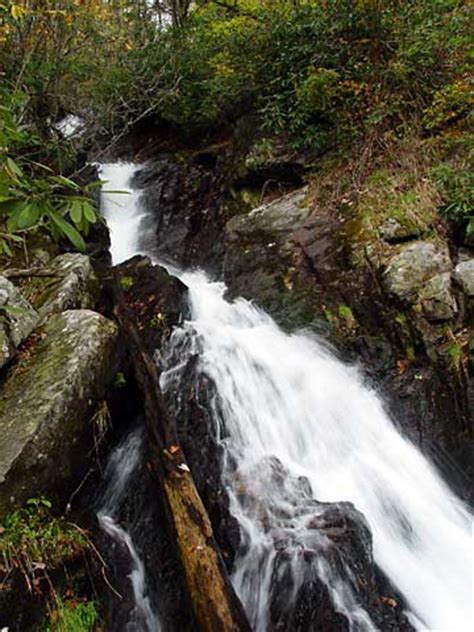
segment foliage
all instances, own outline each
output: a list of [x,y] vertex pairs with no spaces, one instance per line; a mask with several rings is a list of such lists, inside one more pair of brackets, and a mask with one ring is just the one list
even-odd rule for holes
[[18,125],[17,108],[26,101],[26,96],[18,92],[11,94],[5,91],[0,93],[0,111],[2,115],[0,122],[0,255],[12,256],[11,244],[21,242],[26,233],[45,229],[54,239],[67,238],[77,250],[85,250],[85,244],[81,233],[87,236],[91,224],[95,223],[98,218],[92,199],[88,194],[95,182],[82,188],[71,179],[57,173],[51,168],[28,158],[24,149],[35,145],[40,141],[24,126]]
[[446,159],[435,165],[431,171],[431,175],[437,183],[441,191],[442,203],[439,212],[455,224],[466,227],[468,234],[474,233],[474,147],[472,136],[465,134],[460,137],[451,149],[456,158]]
[[50,615],[51,623],[45,628],[45,632],[90,632],[95,629],[95,625],[98,620],[98,615],[95,603],[91,601],[79,602],[81,601],[58,599],[56,607]]
[[[258,117],[261,127],[267,131],[288,133],[296,144],[321,149],[375,129],[400,128],[416,115],[425,116],[426,129],[435,130],[467,112],[469,94],[467,80],[470,18],[469,3],[464,0],[434,0],[430,2],[386,0],[279,0],[202,0],[191,4],[188,0],[152,3],[141,0],[65,0],[53,2],[20,2],[4,4],[3,26],[0,16],[0,51],[6,80],[29,96],[25,109],[43,135],[46,118],[55,121],[66,113],[77,114],[100,130],[119,133],[132,122],[150,116],[186,130],[213,129],[250,112]],[[172,15],[172,25],[159,27],[163,9]]]
[[[75,183],[76,153],[93,138],[114,143],[139,121],[148,118],[186,133],[220,130],[250,115],[254,136],[283,136],[297,149],[308,149],[318,155],[336,146],[340,150],[360,137],[401,136],[419,122],[427,134],[437,134],[468,116],[470,104],[468,73],[471,10],[467,0],[433,0],[429,2],[388,0],[201,0],[191,3],[187,0],[152,3],[142,0],[0,0],[0,197],[0,254],[8,255],[28,231],[47,230],[56,238],[66,238],[78,249],[84,248],[83,237],[96,218],[89,191]],[[63,136],[57,124],[66,115],[79,116],[85,125],[81,138]],[[446,214],[467,217],[467,210],[450,187],[446,187]]]
[[212,128],[234,120],[243,114],[255,113],[266,131],[287,133],[296,144],[321,150],[338,142],[349,141],[363,132],[402,127],[415,116],[425,115],[428,129],[433,129],[466,112],[468,94],[466,80],[470,14],[468,4],[460,0],[438,0],[422,3],[411,0],[402,3],[391,0],[342,0],[286,2],[264,2],[252,0],[241,0],[234,2],[201,2],[180,29],[169,29],[139,51],[133,50],[128,61],[133,66],[142,57],[146,58],[147,70],[140,78],[160,92],[162,98],[153,112],[162,119],[187,129]]
[[0,554],[8,568],[18,568],[28,573],[32,569],[37,568],[41,570],[55,567],[62,561],[88,548],[89,544],[87,536],[80,530],[58,518],[54,517],[50,511],[51,503],[45,498],[34,498],[27,501],[25,507],[7,515],[3,522],[0,532]]
[[68,578],[68,565],[72,565],[76,557],[94,550],[87,533],[76,526],[53,514],[51,502],[43,497],[29,499],[24,507],[7,515],[0,526],[0,556],[3,562],[2,572],[4,581],[14,571],[19,572],[24,578],[29,588],[34,590],[37,597],[41,596],[47,602],[48,622],[41,629],[47,632],[89,632],[93,630],[98,617],[95,603],[76,596],[73,587],[69,586],[62,597],[63,589],[59,589],[55,582],[57,568],[62,568]]

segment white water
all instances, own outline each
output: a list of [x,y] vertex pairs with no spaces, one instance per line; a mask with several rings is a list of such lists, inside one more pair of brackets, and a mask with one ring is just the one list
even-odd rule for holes
[[[321,501],[351,501],[366,516],[373,534],[375,559],[407,601],[413,623],[420,630],[442,630],[460,632],[472,629],[472,522],[468,511],[443,482],[434,468],[415,447],[398,433],[376,393],[367,388],[356,370],[341,363],[319,340],[303,335],[287,335],[266,314],[242,298],[230,304],[223,299],[225,285],[211,282],[200,272],[179,275],[189,288],[192,322],[174,336],[176,345],[193,343],[200,352],[202,371],[211,377],[217,388],[216,421],[222,425],[227,454],[237,459],[238,473],[227,473],[233,511],[241,525],[247,547],[237,561],[233,581],[256,630],[264,630],[268,613],[268,593],[276,540],[282,531],[298,543],[293,554],[294,573],[298,573],[298,550],[328,545],[314,542],[314,530],[308,530],[307,521],[315,515],[314,506],[308,503],[293,477],[306,477],[310,482],[314,497]],[[111,221],[114,262],[136,254],[140,211],[137,196],[130,207],[131,217],[127,217],[126,205]],[[369,630],[375,627],[354,600],[350,585],[321,562],[316,572],[327,582],[337,608],[348,614],[355,628]],[[102,172],[113,189],[127,188],[134,167],[128,165],[107,165]],[[276,457],[290,475],[283,487],[273,484],[271,457]],[[242,486],[257,503],[243,503],[238,492]],[[109,200],[105,196],[104,213],[109,218]],[[172,380],[172,371],[163,377],[165,382]]]
[[100,179],[106,182],[101,194],[101,213],[105,217],[110,234],[112,263],[116,265],[141,252],[139,248],[140,234],[140,226],[145,215],[139,204],[140,192],[131,188],[131,181],[138,167],[132,163],[109,163],[99,165],[99,171]]
[[102,502],[102,506],[98,514],[99,523],[103,531],[116,542],[118,546],[125,549],[131,561],[132,569],[129,576],[133,592],[135,607],[129,618],[125,632],[159,632],[161,628],[158,620],[152,609],[149,598],[147,594],[145,569],[143,563],[136,550],[132,540],[128,532],[118,524],[116,514],[127,493],[131,475],[137,466],[141,455],[141,447],[143,439],[140,433],[133,433],[127,437],[123,443],[115,449],[110,458],[105,473],[105,478],[107,485]]

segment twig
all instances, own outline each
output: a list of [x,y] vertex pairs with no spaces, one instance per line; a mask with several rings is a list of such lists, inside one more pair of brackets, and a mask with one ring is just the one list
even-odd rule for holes
[[104,580],[110,589],[121,599],[123,599],[123,597],[111,584],[106,575],[105,569],[109,567],[87,533],[80,527],[76,523],[69,522],[68,524],[80,532],[87,539],[88,545],[93,551],[96,555],[102,565],[102,573]]

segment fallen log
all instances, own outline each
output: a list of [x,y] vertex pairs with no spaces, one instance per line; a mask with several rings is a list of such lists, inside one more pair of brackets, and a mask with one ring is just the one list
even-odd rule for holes
[[137,384],[143,397],[146,424],[152,449],[149,470],[164,501],[167,510],[164,519],[176,543],[183,569],[187,590],[197,622],[202,632],[251,632],[243,607],[231,584],[214,537],[209,518],[197,491],[183,453],[179,445],[175,422],[168,414],[159,385],[159,373],[155,363],[141,341],[134,312],[127,304],[120,284],[115,277],[108,285],[108,292],[113,302],[113,311],[127,345]]

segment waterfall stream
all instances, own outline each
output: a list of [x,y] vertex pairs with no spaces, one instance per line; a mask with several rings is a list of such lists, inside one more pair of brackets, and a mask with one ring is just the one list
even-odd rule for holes
[[147,593],[146,581],[144,565],[135,548],[129,533],[119,525],[116,516],[125,497],[130,479],[141,458],[143,437],[141,432],[133,432],[111,453],[104,476],[106,487],[101,502],[101,506],[97,516],[101,528],[129,561],[127,565],[131,567],[129,578],[132,588],[134,603],[134,607],[129,616],[125,632],[160,632],[159,621],[152,609]]
[[[294,543],[287,547],[296,590],[303,550],[322,550],[332,545],[309,526],[318,516],[318,507],[310,498],[325,502],[350,501],[364,515],[373,534],[374,559],[406,601],[410,621],[419,630],[447,630],[458,632],[472,629],[472,525],[470,513],[453,494],[427,459],[397,431],[379,396],[365,385],[357,370],[340,362],[330,349],[315,336],[284,333],[266,313],[244,299],[226,302],[224,283],[210,281],[202,272],[185,272],[178,275],[189,288],[191,320],[172,334],[171,345],[200,355],[199,370],[211,379],[217,390],[213,403],[214,420],[225,449],[224,475],[231,502],[231,511],[239,522],[244,542],[236,561],[232,580],[255,630],[263,632],[267,626],[271,579],[279,539]],[[114,264],[140,252],[140,223],[143,216],[137,191],[117,201],[116,196],[104,194],[101,205],[111,231]],[[354,597],[350,581],[323,561],[315,561],[315,570],[328,587],[336,608],[348,617],[354,630],[378,629]],[[103,165],[101,174],[110,189],[127,190],[136,167],[128,164]],[[172,388],[179,376],[179,368],[171,366],[162,376],[162,389]],[[284,480],[275,484],[275,474],[283,474]]]

